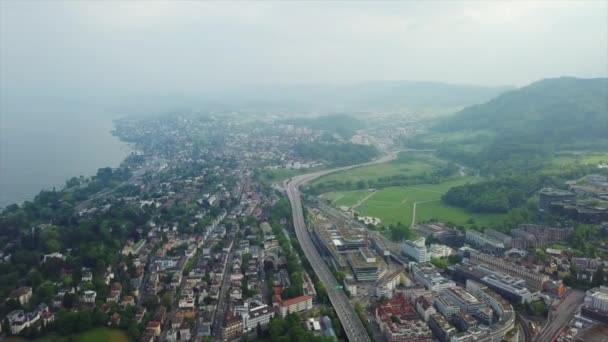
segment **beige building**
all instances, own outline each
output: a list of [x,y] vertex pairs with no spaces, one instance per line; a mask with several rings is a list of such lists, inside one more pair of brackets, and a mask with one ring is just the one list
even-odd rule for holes
[[309,295],[305,295],[291,299],[282,301],[279,305],[280,309],[280,313],[281,317],[286,317],[290,313],[295,313],[305,311],[311,309],[313,305],[312,301],[313,297]]

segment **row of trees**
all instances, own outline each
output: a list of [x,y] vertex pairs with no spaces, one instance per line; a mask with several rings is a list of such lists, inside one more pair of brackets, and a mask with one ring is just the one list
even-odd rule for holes
[[258,341],[286,342],[295,341],[318,342],[329,342],[334,341],[334,337],[324,337],[316,336],[311,332],[305,328],[299,315],[294,313],[288,315],[284,318],[280,317],[276,317],[271,320],[267,332],[261,332],[258,337]]
[[329,143],[316,142],[312,143],[299,143],[294,146],[294,152],[303,159],[312,160],[322,160],[331,166],[342,166],[353,165],[367,162],[373,159],[377,154],[377,149],[370,145],[363,145],[348,143]]
[[453,187],[447,193],[443,195],[442,199],[445,203],[456,206],[463,207],[472,212],[487,213],[506,213],[511,209],[523,206],[529,198],[541,188],[548,186],[555,186],[561,184],[559,180],[553,177],[548,176],[528,175],[522,175],[520,176],[494,179],[471,184]]

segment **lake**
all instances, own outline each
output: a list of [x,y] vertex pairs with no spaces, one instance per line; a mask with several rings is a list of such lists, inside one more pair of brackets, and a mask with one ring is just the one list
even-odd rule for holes
[[117,167],[130,151],[129,146],[111,135],[112,121],[115,115],[96,110],[54,109],[14,109],[3,107],[0,112],[0,207],[32,199],[41,189],[62,188],[67,179],[79,175],[90,176],[96,173],[98,168],[109,166]]

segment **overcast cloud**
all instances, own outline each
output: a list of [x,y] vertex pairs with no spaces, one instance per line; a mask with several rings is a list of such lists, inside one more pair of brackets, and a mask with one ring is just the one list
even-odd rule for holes
[[296,84],[316,82],[347,83],[371,80],[423,80],[486,85],[521,85],[543,78],[560,76],[605,77],[608,73],[608,1],[548,2],[409,2],[395,3],[336,2],[264,3],[240,2],[221,3],[177,1],[171,2],[15,1],[0,1],[0,86],[4,95],[43,94],[121,94],[144,95],[163,93],[195,94],[209,90],[259,84]]

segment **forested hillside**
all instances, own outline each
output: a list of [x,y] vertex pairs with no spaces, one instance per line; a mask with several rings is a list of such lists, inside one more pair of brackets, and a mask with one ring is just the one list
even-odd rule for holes
[[469,107],[438,123],[434,128],[435,134],[459,135],[459,140],[446,142],[437,144],[438,153],[444,157],[457,160],[475,167],[488,174],[501,174],[525,171],[534,171],[540,168],[545,157],[550,153],[560,150],[590,150],[603,151],[608,147],[608,78],[592,79],[559,78],[539,81],[523,88],[506,93],[484,104]]
[[453,188],[443,198],[446,203],[461,206],[476,212],[504,212],[520,206],[542,186],[560,186],[564,180],[594,171],[592,166],[580,164],[575,167],[561,170],[558,174],[546,174],[557,151],[596,152],[608,151],[608,78],[591,79],[559,78],[543,80],[517,90],[510,91],[484,104],[469,107],[437,123],[428,136],[419,138],[419,143],[436,147],[438,156],[475,168],[483,175],[494,179],[485,182]]
[[469,107],[438,124],[435,129],[439,131],[480,130],[488,130],[496,132],[500,138],[519,138],[520,142],[545,144],[549,143],[566,144],[577,143],[581,140],[608,139],[608,79],[604,78],[591,79],[559,78],[539,81],[523,88],[508,92],[486,103]]

